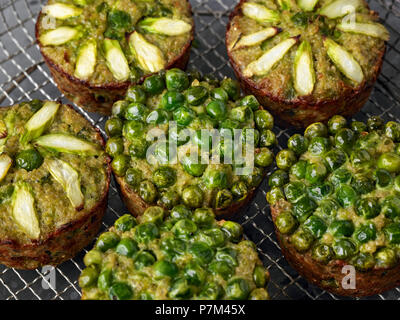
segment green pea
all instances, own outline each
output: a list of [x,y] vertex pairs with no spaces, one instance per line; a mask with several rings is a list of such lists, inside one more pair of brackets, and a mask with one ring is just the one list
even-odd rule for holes
[[162,192],[158,201],[158,203],[160,206],[165,208],[169,210],[179,203],[180,199],[180,197],[179,193],[173,190],[169,190]]
[[213,210],[209,208],[199,208],[194,211],[193,220],[196,224],[202,227],[211,225],[214,221],[215,217]]
[[358,121],[353,121],[351,124],[351,128],[355,133],[360,134],[367,131],[367,125],[365,123]]
[[304,222],[313,212],[317,207],[317,203],[308,196],[303,196],[294,204],[293,209],[294,209],[293,214],[297,219],[300,222]]
[[322,182],[325,178],[328,172],[326,166],[322,163],[318,162],[316,163],[312,163],[307,165],[306,169],[305,178],[310,184],[317,184]]
[[153,182],[157,187],[162,188],[166,188],[171,186],[175,184],[177,179],[177,175],[175,169],[167,166],[162,166],[155,170],[152,177]]
[[215,201],[215,208],[218,209],[224,209],[228,207],[232,204],[233,200],[233,196],[231,192],[229,190],[225,189],[221,190],[219,190],[216,196]]
[[346,128],[342,128],[336,133],[335,138],[335,144],[337,148],[340,148],[347,152],[351,150],[354,145],[355,136],[353,131],[350,129]]
[[254,147],[255,147],[259,144],[260,140],[260,133],[257,129],[249,128],[243,128],[241,134],[241,138],[242,144],[247,144],[254,143]]
[[375,265],[375,259],[373,255],[368,253],[360,253],[352,260],[352,264],[357,268],[355,269],[362,271],[366,271],[372,269]]
[[147,99],[146,94],[146,92],[139,86],[130,86],[127,91],[126,94],[126,99],[132,102],[136,102],[138,103],[145,104]]
[[[260,147],[269,147],[273,146],[277,144],[277,139],[275,134],[273,131],[266,129],[267,130],[262,130],[260,135],[259,140]],[[255,146],[257,145],[256,143]]]
[[121,119],[124,118],[125,113],[125,109],[129,103],[127,101],[123,100],[118,100],[120,101],[115,102],[112,107],[112,115]]
[[397,176],[394,181],[394,189],[398,192],[400,192],[400,176]]
[[328,152],[324,155],[324,159],[326,166],[331,172],[334,171],[340,167],[346,162],[347,158],[346,154],[342,151],[339,149],[333,149]]
[[129,238],[122,238],[116,247],[116,252],[121,255],[129,257],[131,257],[139,251],[139,249],[136,243],[136,242]]
[[207,264],[211,262],[214,256],[214,252],[213,250],[210,246],[203,242],[196,242],[189,245],[188,251],[193,257],[198,262],[203,265]]
[[136,255],[134,264],[136,269],[140,270],[141,269],[148,266],[152,266],[156,261],[155,255],[150,252],[151,251],[143,250]]
[[225,221],[222,225],[221,229],[224,231],[230,241],[234,242],[238,242],[242,239],[243,235],[243,229],[241,225],[235,222],[231,221]]
[[264,288],[267,282],[266,272],[263,266],[258,265],[254,267],[253,274],[253,278],[254,282],[258,288]]
[[238,255],[237,250],[234,249],[229,247],[226,247],[218,249],[215,255],[215,260],[218,261],[224,261],[230,265],[231,267],[235,267],[238,266],[238,261],[237,259]]
[[300,252],[304,252],[308,250],[311,246],[314,241],[314,238],[311,233],[307,230],[300,228],[296,230],[296,232],[291,235],[290,240],[291,242],[294,246],[296,250]]
[[154,206],[147,208],[144,212],[142,218],[142,222],[149,222],[153,223],[157,225],[161,225],[163,221],[164,217],[164,209],[160,207],[156,206]]
[[258,186],[261,182],[263,178],[264,174],[264,173],[261,168],[255,167],[254,167],[252,173],[241,175],[241,179],[246,183],[249,188],[254,188]]
[[266,110],[258,110],[254,112],[254,117],[256,125],[259,130],[272,130],[272,129],[274,125],[274,119],[272,115]]
[[202,290],[199,295],[199,298],[206,300],[216,300],[221,299],[222,295],[223,297],[224,292],[223,288],[218,284],[214,282],[208,282]]
[[119,154],[123,153],[124,149],[123,141],[122,138],[118,137],[113,137],[109,139],[106,144],[106,151],[111,157],[115,157]]
[[134,239],[139,243],[147,243],[159,237],[160,234],[159,229],[155,223],[151,222],[146,222],[136,226],[134,232]]
[[202,86],[193,86],[195,87],[190,87],[186,92],[186,99],[189,104],[194,106],[198,106],[204,103],[208,97],[209,95],[207,88],[206,88]]
[[329,227],[329,229],[333,236],[337,238],[344,237],[350,237],[354,232],[355,228],[353,222],[350,220],[334,220]]
[[176,264],[175,263],[164,260],[160,260],[155,263],[153,267],[154,269],[155,279],[161,279],[166,277],[173,278],[178,274],[179,270]]
[[307,161],[301,160],[300,160],[294,164],[293,165],[290,169],[290,174],[295,176],[295,177],[299,179],[303,179],[305,178],[306,170],[308,165]]
[[363,176],[356,176],[351,183],[351,185],[356,192],[361,195],[366,194],[371,192],[375,189],[373,180]]
[[175,299],[187,299],[191,297],[193,293],[191,288],[187,280],[185,279],[177,279],[171,286],[168,294],[170,298]]
[[298,202],[300,198],[302,198],[306,192],[305,186],[303,182],[297,181],[293,181],[284,186],[284,190],[286,198],[289,202],[294,203]]
[[391,195],[389,196],[388,196],[382,201],[381,210],[387,218],[393,219],[400,216],[400,200],[397,196]]
[[292,150],[286,149],[282,149],[284,150],[279,151],[276,157],[276,163],[278,167],[279,168],[283,170],[289,170],[291,166],[295,164],[297,162],[297,158],[295,154]]
[[285,185],[285,184],[289,182],[289,176],[287,172],[283,170],[278,169],[270,176],[268,182],[270,187],[281,187]]
[[168,111],[167,111],[163,109],[157,109],[152,111],[147,115],[146,119],[146,123],[151,124],[163,124],[167,122],[170,118]]
[[341,206],[346,208],[352,205],[357,201],[358,197],[357,193],[356,192],[351,186],[347,185],[341,185],[337,188],[336,193],[336,197]]
[[368,128],[369,131],[378,130],[382,129],[384,125],[384,121],[378,116],[372,116],[367,120],[367,124]]
[[283,192],[281,188],[279,187],[273,187],[266,195],[266,199],[269,204],[272,205],[276,204],[280,199],[284,199],[285,197]]
[[308,151],[314,155],[322,155],[329,151],[330,147],[330,141],[328,138],[322,137],[315,137],[313,138],[312,138],[308,147]]
[[317,239],[321,237],[326,232],[327,228],[327,226],[325,222],[320,218],[316,216],[311,216],[304,222],[302,227],[310,232],[313,236],[313,237]]
[[232,185],[231,192],[234,198],[239,200],[239,201],[246,198],[248,194],[248,189],[246,183],[242,181],[237,181]]
[[253,112],[250,107],[244,106],[242,107],[237,107],[233,108],[230,112],[230,118],[237,121],[241,123],[249,121],[253,119]]
[[164,109],[168,111],[172,111],[185,104],[185,99],[184,95],[179,92],[175,91],[167,91],[162,97],[160,103],[160,108]]
[[102,270],[98,278],[97,285],[99,289],[103,291],[107,291],[111,285],[113,280],[113,273],[111,269],[110,269],[107,268]]
[[312,250],[312,258],[317,261],[321,263],[326,264],[334,257],[334,253],[331,247],[325,244],[320,244],[315,246],[314,246]]
[[168,91],[169,90],[183,91],[189,87],[189,79],[186,73],[180,69],[174,68],[166,71],[165,80]]
[[259,148],[261,149],[256,149],[256,151],[254,159],[255,164],[260,167],[267,167],[271,165],[273,161],[273,154],[271,150],[267,148]]
[[221,81],[221,88],[224,89],[232,100],[236,100],[239,98],[240,94],[240,87],[238,82],[230,78],[226,78]]
[[196,115],[194,111],[192,109],[185,107],[179,107],[173,111],[173,118],[177,123],[178,125],[185,126],[189,125]]
[[200,286],[205,282],[207,274],[205,270],[196,263],[191,262],[185,266],[183,273],[183,277],[185,278],[190,285],[199,286]]
[[391,268],[395,266],[397,262],[397,257],[396,253],[393,249],[386,247],[387,248],[382,248],[378,250],[375,256],[376,262],[376,267],[381,268]]
[[289,234],[293,232],[297,225],[297,221],[296,220],[290,212],[282,212],[276,219],[275,224],[277,228],[281,234]]
[[110,299],[114,299],[115,298],[118,300],[127,300],[131,299],[133,295],[133,291],[131,287],[127,284],[123,282],[115,282],[109,289],[109,295]]
[[92,286],[97,283],[96,282],[98,277],[98,272],[96,268],[92,267],[86,267],[82,272],[79,278],[79,286],[82,288],[84,288]]
[[172,258],[182,255],[185,253],[186,247],[185,242],[182,240],[171,237],[169,237],[161,240],[160,245],[160,249],[167,257]]
[[135,190],[137,190],[138,186],[139,186],[143,176],[142,172],[138,169],[134,168],[129,168],[126,172],[125,177],[125,181]]
[[308,126],[305,131],[304,135],[306,138],[310,140],[315,137],[328,137],[328,130],[325,124],[324,124],[320,122],[316,122]]
[[175,158],[177,154],[177,146],[175,145],[171,142],[172,143],[170,146],[170,142],[162,141],[158,141],[160,142],[156,142],[153,146],[153,154],[155,157],[158,163],[163,164],[167,164],[174,161]]
[[44,160],[41,154],[35,149],[28,149],[26,150],[20,151],[16,156],[15,160],[16,166],[16,167],[20,169],[24,169],[27,171],[32,171],[39,168],[42,164]]
[[125,122],[123,128],[123,135],[126,139],[131,140],[133,140],[137,138],[141,138],[145,130],[144,125],[142,122],[134,120],[133,120]]
[[360,243],[365,243],[372,240],[375,240],[377,231],[375,226],[373,223],[369,223],[360,226],[356,229],[353,235],[354,239]]
[[208,268],[212,275],[213,274],[217,274],[221,276],[222,278],[226,280],[232,277],[234,271],[230,265],[227,262],[223,261],[212,261]]
[[337,259],[343,260],[347,259],[351,257],[356,253],[357,249],[354,243],[349,239],[338,239],[340,240],[335,240],[333,244],[333,250]]
[[210,102],[206,107],[207,114],[213,119],[219,120],[223,120],[226,116],[227,114],[227,107],[225,102],[220,100],[214,100]]
[[182,219],[191,219],[192,217],[192,213],[190,209],[183,205],[177,205],[175,206],[174,206],[170,213],[170,215],[171,219],[176,220],[176,221]]
[[226,292],[227,298],[231,300],[243,300],[247,299],[250,293],[250,289],[249,285],[245,279],[239,278],[235,278],[227,282]]
[[121,136],[122,133],[123,123],[121,119],[117,117],[113,117],[109,119],[108,119],[105,124],[105,130],[108,136],[111,137],[117,136]]
[[172,229],[173,232],[177,238],[183,239],[187,239],[191,236],[197,231],[197,227],[195,223],[192,221],[188,219],[182,219],[178,221],[177,221]]
[[385,188],[392,184],[392,177],[389,171],[388,171],[384,169],[378,169],[374,171],[374,175],[373,175],[376,182],[377,187],[381,188]]
[[388,240],[390,244],[400,244],[400,224],[398,223],[392,223],[384,228],[384,231],[386,239]]
[[258,101],[254,95],[247,95],[239,101],[238,105],[241,106],[247,106],[251,108],[251,110],[256,111],[259,109],[260,105]]
[[145,104],[135,102],[128,105],[125,110],[125,119],[128,120],[145,121],[149,112],[148,108],[144,105]]
[[165,88],[165,84],[164,80],[162,76],[155,74],[157,75],[153,75],[146,78],[143,83],[143,87],[146,92],[151,95],[156,95],[161,93]]
[[126,214],[117,219],[114,225],[117,230],[124,232],[128,231],[137,225],[137,221],[136,220],[133,216],[129,214]]
[[131,143],[129,147],[129,153],[131,157],[133,157],[141,159],[145,158],[147,152],[148,146],[148,144],[146,140],[144,139],[134,138],[136,139],[131,139]]
[[342,184],[349,184],[351,179],[352,179],[352,173],[348,170],[344,168],[338,168],[340,169],[336,169],[329,178],[332,184],[336,187],[340,186]]
[[196,185],[192,185],[185,188],[182,192],[182,197],[183,203],[187,206],[191,208],[198,208],[202,206],[204,197],[203,191],[197,186]]
[[327,220],[330,220],[331,216],[337,212],[339,210],[340,206],[335,200],[331,199],[323,199],[319,204],[319,211],[316,211],[316,214],[320,214],[321,217]]
[[328,124],[328,128],[330,133],[334,135],[341,129],[344,128],[346,128],[347,124],[347,121],[343,116],[339,115],[334,115],[333,117],[329,119]]
[[325,198],[332,194],[334,188],[333,187],[330,183],[322,183],[324,184],[317,185],[313,185],[308,188],[308,193],[311,198],[316,201],[320,201]]
[[380,214],[380,206],[376,198],[368,197],[370,198],[364,198],[357,201],[355,206],[356,212],[359,216],[362,216],[367,219],[371,219],[374,218]]
[[386,170],[391,173],[396,173],[400,172],[400,156],[394,153],[390,152],[382,154],[378,159],[377,162],[377,166],[378,168]]
[[215,88],[211,90],[210,95],[213,99],[218,100],[223,100],[221,101],[227,102],[229,99],[229,97],[226,91],[222,88]]
[[207,169],[202,177],[205,184],[207,188],[212,189],[217,188],[224,189],[228,187],[229,185],[228,175],[226,171],[222,170],[211,169]]
[[399,142],[400,140],[400,124],[396,122],[392,121],[390,121],[386,123],[385,128],[385,135],[391,139],[395,142]]
[[92,249],[85,254],[84,259],[84,265],[88,267],[94,265],[101,265],[102,261],[102,254],[99,250],[93,249]]
[[303,136],[299,134],[295,134],[289,138],[287,144],[288,148],[294,152],[299,156],[300,155],[304,153],[308,150],[309,141]]
[[209,228],[211,229],[202,230],[195,236],[194,240],[197,241],[205,243],[211,247],[220,247],[224,245],[226,241],[227,237],[225,232],[218,228]]
[[96,249],[100,250],[100,251],[104,252],[115,247],[119,242],[120,239],[118,235],[113,232],[109,232],[106,232],[100,235],[96,243]]

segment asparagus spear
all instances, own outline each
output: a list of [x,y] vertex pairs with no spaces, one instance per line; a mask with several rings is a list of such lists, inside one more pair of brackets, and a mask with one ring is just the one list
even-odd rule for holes
[[347,15],[347,14],[355,12],[357,8],[361,5],[362,5],[362,1],[360,0],[338,0],[331,2],[324,6],[320,9],[320,14],[327,17],[331,19],[335,19]]
[[44,162],[50,173],[56,181],[60,183],[66,194],[71,203],[76,210],[82,210],[84,206],[84,197],[81,191],[80,181],[78,172],[67,163],[61,160],[57,159],[51,159]]
[[279,28],[273,27],[269,27],[254,33],[244,36],[236,43],[235,48],[239,49],[245,47],[254,46],[262,42],[267,39],[272,37],[279,33],[281,31]]
[[318,0],[299,0],[298,3],[299,7],[303,9],[305,11],[313,11],[315,6],[318,2]]
[[81,46],[79,50],[74,74],[77,78],[85,80],[89,78],[93,73],[95,69],[97,57],[97,44],[95,40],[91,39]]
[[258,59],[250,63],[245,69],[243,73],[245,77],[251,77],[255,75],[258,76],[264,75],[280,60],[281,60],[291,47],[298,42],[298,37],[292,37],[281,42],[266,52]]
[[311,46],[308,41],[303,41],[297,49],[295,58],[294,63],[294,86],[297,92],[302,96],[311,94],[313,90],[315,82],[315,73],[313,65],[313,60]]
[[129,78],[130,72],[128,62],[124,54],[118,41],[117,40],[105,39],[103,43],[104,47],[105,56],[107,65],[109,69],[112,73],[115,79],[119,81],[125,81]]
[[265,6],[255,3],[245,2],[242,6],[242,10],[243,14],[249,18],[261,23],[270,22],[278,22],[280,21],[280,17],[278,12],[267,8]]
[[192,29],[192,26],[188,23],[182,20],[177,19],[163,18],[147,18],[138,23],[139,27],[148,32],[166,35],[169,36],[176,36],[181,35],[188,32]]
[[55,4],[50,4],[45,6],[43,9],[43,13],[55,18],[64,20],[73,17],[79,16],[84,11],[80,8],[76,7],[72,5],[61,3],[53,3]]
[[6,175],[12,164],[12,160],[11,157],[4,153],[0,155],[0,182],[4,179]]
[[39,41],[45,46],[50,46],[48,45],[56,46],[61,45],[70,41],[74,39],[79,35],[79,31],[75,28],[71,27],[63,26],[43,33],[39,38]]
[[135,57],[138,63],[143,70],[154,73],[159,71],[164,68],[166,63],[163,54],[160,49],[156,46],[150,43],[140,34],[135,30],[129,37],[129,41],[131,50]]
[[26,182],[17,182],[12,198],[12,207],[13,216],[16,222],[20,227],[30,238],[34,239],[38,239],[40,235],[40,230],[39,223],[34,203],[34,199],[31,186]]
[[349,32],[362,34],[382,39],[383,40],[388,41],[389,39],[389,33],[387,29],[382,25],[378,23],[343,23],[343,22],[335,26],[340,30],[345,32]]

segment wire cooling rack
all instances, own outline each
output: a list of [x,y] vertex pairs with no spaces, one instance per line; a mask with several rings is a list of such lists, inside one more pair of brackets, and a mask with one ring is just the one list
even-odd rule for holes
[[[0,106],[12,105],[20,101],[35,99],[61,99],[67,102],[57,89],[35,43],[34,30],[35,20],[45,0],[0,0]],[[268,206],[265,199],[267,186],[265,180],[254,199],[236,220],[242,224],[248,238],[256,243],[261,257],[271,274],[269,291],[273,299],[344,299],[321,290],[309,284],[290,267],[282,255],[276,240]],[[79,299],[80,291],[77,280],[81,270],[84,266],[82,261],[86,249],[74,258],[49,271],[39,269],[32,271],[21,271],[0,266],[0,299]],[[378,11],[391,36],[381,74],[370,99],[361,112],[354,117],[364,121],[369,115],[380,115],[386,120],[400,120],[400,0],[371,0],[370,5],[373,10]],[[218,77],[229,76],[234,77],[227,60],[224,42],[225,29],[229,13],[236,4],[238,0],[191,0],[196,24],[196,44],[193,48],[189,67],[198,69],[204,73],[211,73]],[[126,212],[113,181],[110,189],[109,204],[102,227],[102,231],[106,230],[120,215]],[[103,132],[106,118],[93,113],[88,113],[78,108],[88,119]],[[295,132],[289,129],[275,128],[280,147],[285,146],[288,137]],[[400,299],[400,287],[393,290],[367,299]]]

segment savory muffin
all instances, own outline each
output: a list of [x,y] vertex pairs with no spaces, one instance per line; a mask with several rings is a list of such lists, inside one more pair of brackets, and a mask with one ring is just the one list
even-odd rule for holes
[[106,149],[113,159],[112,168],[120,187],[125,204],[133,214],[140,215],[148,206],[156,204],[168,209],[181,202],[192,208],[207,207],[216,208],[216,215],[233,214],[249,200],[264,176],[265,170],[273,161],[273,154],[270,149],[276,142],[276,137],[272,131],[273,119],[269,112],[262,110],[254,96],[239,97],[240,93],[238,83],[229,78],[219,81],[201,77],[194,73],[189,76],[179,69],[172,69],[164,73],[148,77],[141,86],[136,85],[129,88],[125,99],[115,103],[112,110],[113,115],[106,123],[105,128],[109,138]]
[[82,300],[141,300],[198,299],[217,300],[226,299],[243,300],[247,299],[260,300],[270,299],[266,288],[270,274],[265,270],[252,242],[243,239],[242,228],[239,224],[229,221],[216,221],[212,210],[203,208],[193,211],[180,204],[167,213],[160,207],[150,207],[137,220],[129,214],[121,216],[109,231],[100,235],[94,248],[85,255],[84,262],[86,266],[78,280],[82,290]]
[[377,22],[379,16],[369,9],[367,4],[362,0],[304,0],[300,1],[288,0],[266,0],[262,1],[250,0],[241,0],[231,15],[226,34],[226,44],[231,64],[245,91],[255,95],[263,106],[285,125],[304,127],[314,122],[320,121],[324,122],[334,115],[339,114],[348,117],[359,111],[367,100],[380,71],[385,50],[385,42],[389,37],[388,31]]
[[[379,117],[371,117],[366,123],[355,121],[348,125],[344,117],[336,115],[330,119],[327,126],[321,123],[311,124],[305,131],[304,135],[294,134],[288,141],[288,148],[279,152],[276,158],[278,169],[269,178],[270,191],[267,195],[276,229],[277,236],[284,255],[294,268],[308,280],[314,284],[339,295],[362,296],[377,294],[394,287],[400,284],[399,244],[400,240],[400,124],[392,121],[385,124]],[[342,271],[343,266],[353,266],[355,271],[355,287],[351,289],[341,284],[349,269]]]
[[19,269],[32,269],[45,265],[56,265],[72,257],[90,242],[98,231],[106,208],[111,171],[108,157],[103,150],[104,142],[99,132],[82,116],[69,106],[50,101],[43,102],[36,100],[9,107],[0,107],[0,263]]
[[113,102],[123,97],[129,85],[141,82],[146,76],[164,69],[175,67],[184,68],[187,64],[194,28],[190,4],[187,0],[141,0],[137,1],[123,0],[95,0],[91,1],[49,0],[39,15],[36,26],[36,37],[43,56],[60,90],[73,102],[90,111],[110,114]]

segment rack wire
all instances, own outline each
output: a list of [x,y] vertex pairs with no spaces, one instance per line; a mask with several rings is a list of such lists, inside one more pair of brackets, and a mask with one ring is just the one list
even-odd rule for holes
[[[37,16],[45,0],[2,0],[0,4],[0,106],[12,105],[24,100],[39,99],[60,99],[64,102],[68,102],[59,92],[41,56],[35,41],[34,27]],[[290,267],[282,255],[276,240],[268,206],[265,199],[267,185],[264,181],[253,201],[235,220],[241,223],[248,238],[256,243],[261,258],[271,273],[269,291],[273,299],[345,299],[329,293],[309,284]],[[74,258],[53,269],[49,274],[45,270],[21,271],[0,266],[0,299],[79,299],[80,291],[77,279],[83,267],[83,256],[88,250],[84,250]],[[379,115],[386,120],[400,120],[400,0],[369,0],[370,7],[379,13],[383,22],[390,32],[391,36],[381,74],[369,101],[360,113],[354,117],[359,120],[364,120],[371,115]],[[196,45],[192,50],[189,67],[220,77],[233,75],[227,60],[224,39],[225,29],[229,13],[236,4],[238,0],[191,0],[196,24]],[[122,214],[126,212],[113,181],[110,188],[109,203],[101,231],[105,230]],[[77,108],[91,123],[100,129],[103,134],[106,117]],[[281,148],[295,131],[276,127],[275,131]],[[366,299],[400,299],[400,287]],[[55,287],[51,286],[51,276],[55,276]]]

